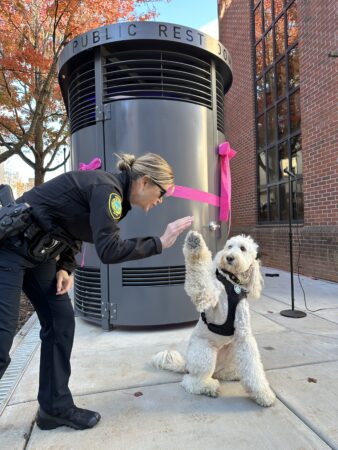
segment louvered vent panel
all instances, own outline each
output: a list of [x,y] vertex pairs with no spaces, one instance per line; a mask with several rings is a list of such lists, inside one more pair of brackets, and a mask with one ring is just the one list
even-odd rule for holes
[[69,106],[69,113],[71,132],[72,133],[82,128],[92,125],[96,123],[95,109],[96,105],[95,92],[95,78],[94,61],[89,62],[81,65],[71,74],[68,90]]
[[101,289],[100,270],[92,268],[78,268],[75,272],[74,295],[76,309],[80,311],[84,316],[99,319],[101,319]]
[[224,82],[222,77],[220,73],[216,71],[216,88],[217,110],[217,128],[220,132],[224,133]]
[[184,284],[185,278],[185,265],[181,266],[156,267],[138,268],[122,268],[122,286],[157,286],[180,285]]
[[211,70],[210,63],[190,55],[167,51],[140,50],[122,51],[105,57],[103,63],[104,83],[103,102],[125,99],[146,98],[157,98],[184,101],[201,105],[212,108]]

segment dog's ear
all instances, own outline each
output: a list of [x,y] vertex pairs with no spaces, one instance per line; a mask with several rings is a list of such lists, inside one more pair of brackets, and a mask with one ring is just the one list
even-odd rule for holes
[[257,246],[256,255],[256,260],[260,260],[262,256],[262,254],[261,250],[259,246]]
[[263,285],[263,279],[261,273],[260,267],[260,263],[258,260],[254,260],[252,264],[252,267],[251,276],[248,283],[247,288],[249,294],[252,298],[256,299],[260,297]]

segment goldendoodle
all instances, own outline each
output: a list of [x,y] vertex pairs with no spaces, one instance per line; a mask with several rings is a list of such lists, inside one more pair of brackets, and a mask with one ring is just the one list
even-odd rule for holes
[[219,391],[220,381],[229,381],[240,380],[247,393],[261,406],[270,406],[274,403],[275,395],[270,388],[265,375],[256,341],[252,332],[247,297],[259,298],[263,282],[260,270],[260,264],[257,253],[258,246],[251,237],[241,235],[235,236],[227,241],[224,248],[216,254],[214,260],[203,239],[202,235],[195,231],[189,231],[184,243],[183,252],[185,257],[186,271],[185,289],[201,316],[191,335],[185,359],[176,351],[170,350],[161,352],[153,357],[153,364],[158,368],[185,373],[181,384],[188,392],[216,397]]

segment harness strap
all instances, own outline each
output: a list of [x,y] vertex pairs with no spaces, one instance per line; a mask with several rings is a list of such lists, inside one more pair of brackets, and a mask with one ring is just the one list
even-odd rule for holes
[[211,323],[208,323],[204,312],[201,313],[201,317],[203,321],[207,326],[210,331],[216,334],[227,336],[233,336],[235,331],[234,323],[235,319],[236,309],[239,302],[244,298],[246,298],[246,292],[241,287],[236,284],[235,286],[224,276],[216,269],[216,276],[218,280],[222,282],[226,290],[228,299],[228,312],[226,321],[223,324],[219,325]]
[[223,268],[221,272],[219,269],[216,269],[216,276],[220,282],[221,281],[224,285],[227,281],[228,283],[230,280],[237,285],[240,285],[240,280],[232,273],[224,269]]

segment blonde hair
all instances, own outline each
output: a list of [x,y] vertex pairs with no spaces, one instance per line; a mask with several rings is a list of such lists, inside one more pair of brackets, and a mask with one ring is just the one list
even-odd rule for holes
[[118,156],[119,160],[116,167],[121,171],[130,171],[133,180],[140,177],[147,176],[156,183],[157,183],[161,186],[174,185],[174,176],[172,168],[165,159],[158,155],[153,153],[148,153],[138,157],[132,154],[125,153]]

